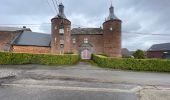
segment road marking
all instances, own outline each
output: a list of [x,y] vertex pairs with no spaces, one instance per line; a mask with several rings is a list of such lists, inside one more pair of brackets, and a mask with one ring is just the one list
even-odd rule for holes
[[112,93],[116,92],[120,92],[121,94],[121,92],[128,93],[135,93],[139,91],[140,89],[141,91],[141,87],[139,86],[136,87],[129,90],[118,89],[108,88],[98,88],[84,87],[76,87],[62,86],[54,86],[40,85],[34,85],[20,84],[2,84],[2,86],[9,86],[24,87],[36,88],[49,89],[64,90],[80,91],[95,92],[112,92]]

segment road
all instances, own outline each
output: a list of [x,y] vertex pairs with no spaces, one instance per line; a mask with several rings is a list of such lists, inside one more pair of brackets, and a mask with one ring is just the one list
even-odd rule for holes
[[73,66],[57,66],[59,67],[54,66],[32,65],[0,65],[0,80],[1,84],[0,89],[0,96],[1,100],[48,100],[105,100],[170,100],[170,74],[166,73],[141,72],[123,71],[114,70],[98,68],[98,67],[90,65],[86,63],[81,63]]

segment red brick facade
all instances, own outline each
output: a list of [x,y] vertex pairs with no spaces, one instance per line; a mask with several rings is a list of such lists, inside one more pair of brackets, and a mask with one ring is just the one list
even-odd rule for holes
[[[60,42],[62,39],[63,37],[64,41],[64,53],[70,53],[71,51],[71,22],[69,20],[60,18],[54,18],[50,21],[52,21],[52,34],[51,49],[51,53],[55,53],[59,54],[61,53]],[[64,36],[59,33],[59,31],[63,25],[64,29]]]
[[44,47],[30,46],[13,46],[12,49],[13,52],[22,53],[27,53],[40,54],[50,53],[51,48],[49,47]]
[[104,51],[104,55],[105,54],[112,57],[122,57],[121,52],[121,21],[119,20],[109,20],[111,21],[107,21],[103,23],[103,34],[104,42],[103,40],[104,44],[104,49],[103,47]]
[[165,52],[170,53],[170,51],[147,51],[147,57],[150,58],[163,58],[165,54]]
[[13,32],[11,31],[0,31],[0,51],[9,51],[11,46],[10,44],[15,37],[22,32],[20,31]]
[[[46,53],[59,54],[76,53],[81,54],[83,50],[90,51],[87,53],[92,54],[90,53],[99,54],[106,54],[107,56],[114,57],[121,57],[121,20],[118,19],[114,14],[113,8],[111,5],[110,10],[110,14],[106,21],[103,24],[103,29],[101,28],[93,28],[82,31],[85,33],[81,33],[81,27],[79,32],[75,34],[71,32],[71,21],[68,20],[64,14],[64,7],[61,3],[59,6],[59,14],[51,20],[51,40],[48,40],[51,42],[51,46],[49,42],[49,47],[44,47],[41,45],[36,44],[36,46],[30,46],[31,44],[30,42],[32,38],[31,37],[29,43],[26,43],[27,46],[22,46],[14,44],[14,45],[12,49],[13,52],[34,53]],[[1,46],[9,44],[17,35],[17,33],[0,33],[0,44]],[[29,38],[25,38],[25,40],[27,39]]]
[[73,44],[73,40],[72,43],[72,52],[75,53],[80,53],[81,51],[81,46],[84,42],[84,39],[87,38],[88,39],[88,43],[90,44],[92,49],[92,53],[99,54],[103,54],[103,35],[72,35],[72,40],[74,39],[77,41],[75,42],[77,43]]

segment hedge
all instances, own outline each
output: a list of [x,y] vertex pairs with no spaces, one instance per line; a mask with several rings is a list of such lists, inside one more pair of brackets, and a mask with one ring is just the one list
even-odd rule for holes
[[70,65],[74,64],[78,62],[80,58],[79,55],[74,54],[60,55],[43,54],[35,54],[19,53],[14,53],[4,52],[0,52],[0,64],[3,65],[12,65],[16,64],[14,65],[21,64],[35,64],[50,65]]
[[92,58],[96,64],[97,63],[100,67],[109,68],[116,69],[127,70],[142,71],[147,71],[162,72],[170,72],[170,60],[158,59],[136,59],[128,58],[130,59],[118,58],[111,58],[99,55],[94,55],[94,53]]

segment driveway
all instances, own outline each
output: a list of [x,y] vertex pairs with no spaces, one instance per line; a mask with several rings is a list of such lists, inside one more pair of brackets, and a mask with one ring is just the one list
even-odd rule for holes
[[11,100],[9,99],[16,100],[48,100],[63,100],[153,100],[170,100],[170,74],[166,73],[141,72],[122,71],[106,69],[99,68],[95,66],[90,65],[86,63],[81,63],[74,66],[57,66],[59,67],[54,66],[34,65],[0,65],[0,80],[1,84],[0,91],[0,96],[1,100]]

